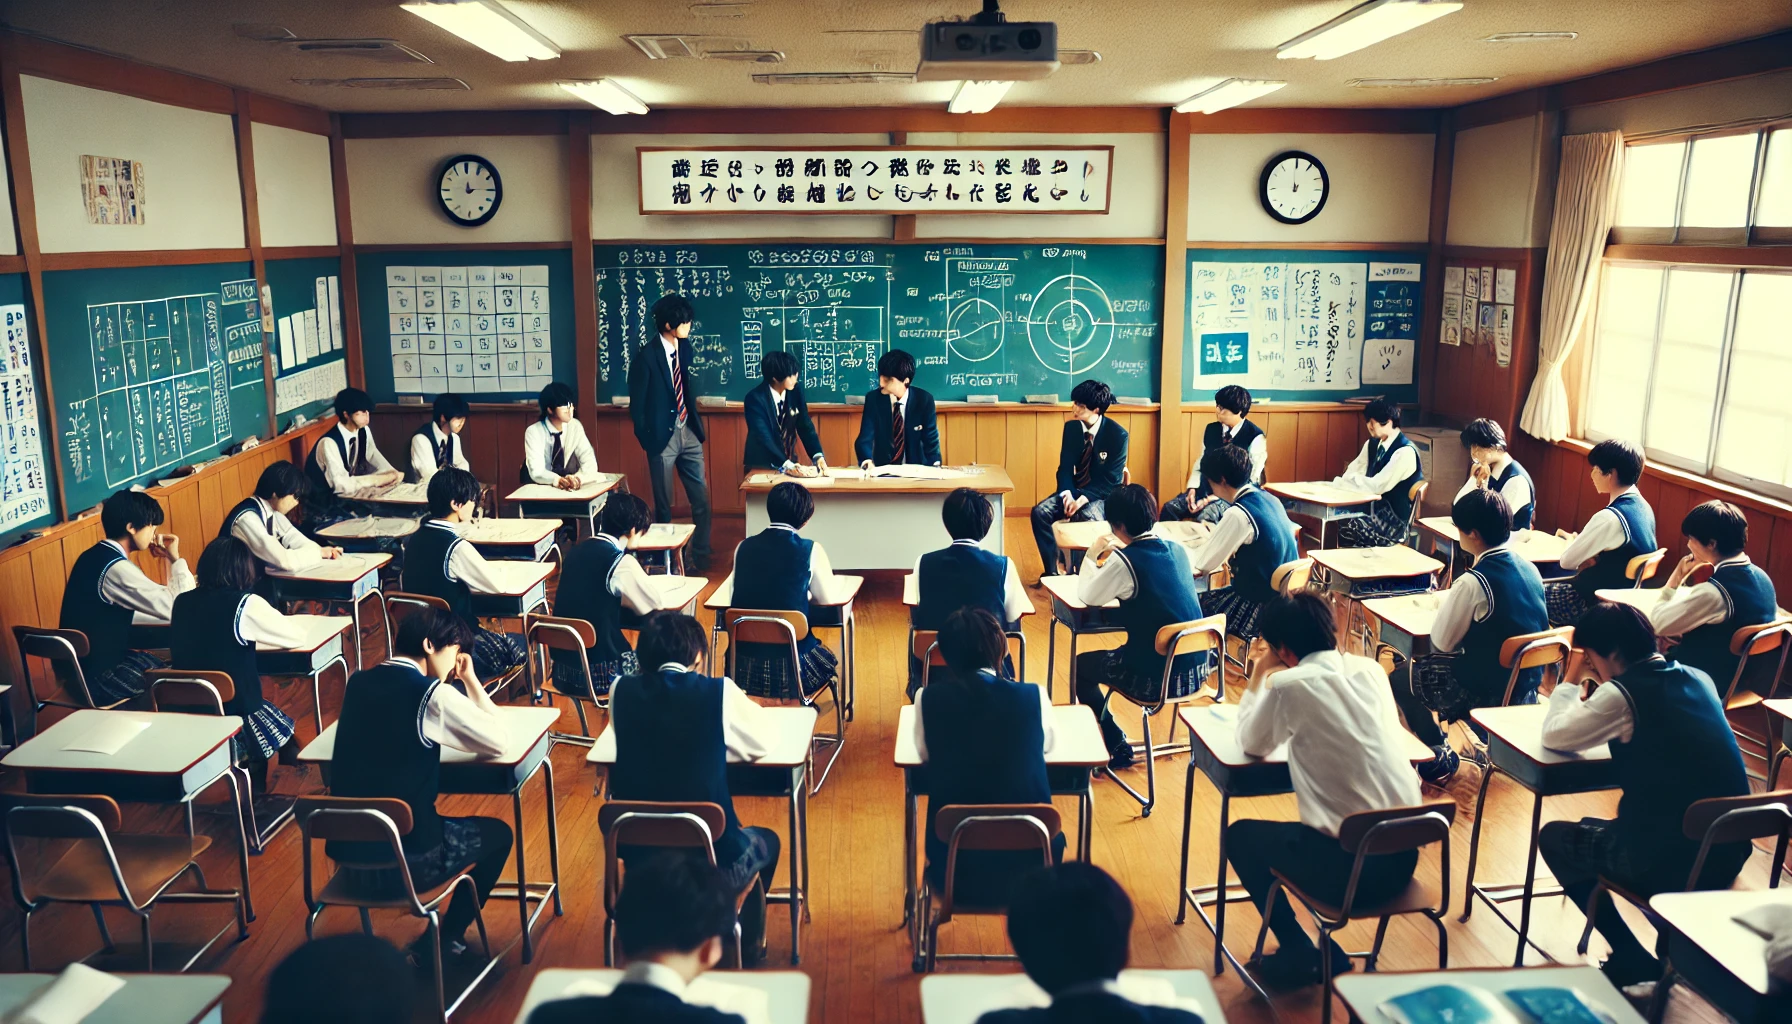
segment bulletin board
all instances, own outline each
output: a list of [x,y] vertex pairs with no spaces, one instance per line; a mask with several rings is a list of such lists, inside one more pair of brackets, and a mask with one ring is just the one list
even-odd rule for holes
[[268,341],[274,346],[276,375],[276,420],[284,427],[300,414],[311,420],[330,408],[336,393],[347,385],[340,289],[340,258],[331,256],[266,261],[265,274],[271,294],[275,331]]
[[56,510],[51,495],[53,469],[44,404],[40,401],[41,383],[35,352],[35,328],[28,313],[26,276],[20,274],[0,274],[0,344],[5,345],[0,351],[0,544],[8,543],[22,531],[53,522]]
[[1512,363],[1519,265],[1513,262],[1451,258],[1445,261],[1439,315],[1439,344],[1449,346],[1489,346],[1499,367],[1509,367]]

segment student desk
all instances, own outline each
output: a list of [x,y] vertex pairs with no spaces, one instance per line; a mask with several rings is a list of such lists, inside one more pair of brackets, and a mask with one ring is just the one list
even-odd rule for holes
[[[911,573],[904,576],[902,602],[909,611],[911,621],[908,633],[909,640],[908,649],[912,653],[915,629],[913,622],[913,611],[919,605],[918,574]],[[1019,682],[1026,682],[1026,640],[1023,632],[1016,630],[1005,635],[1018,639],[1020,654],[1019,663],[1015,666]],[[1028,608],[1020,613],[1022,618],[1034,614],[1036,610],[1029,601]],[[1048,685],[1048,697],[1050,692]]]
[[[208,974],[131,974],[115,974],[126,983],[83,1020],[83,1024],[222,1024],[221,998],[231,981],[228,976]],[[0,1018],[24,1005],[58,976],[41,973],[20,974],[0,974]]]
[[340,616],[295,615],[287,617],[304,632],[304,639],[294,648],[279,648],[265,644],[257,643],[257,669],[261,675],[281,677],[309,677],[313,692],[315,725],[320,734],[323,729],[321,710],[321,677],[332,666],[341,664],[345,684],[350,671],[344,656],[344,636],[354,625],[353,618]]
[[318,530],[316,535],[331,544],[342,548],[345,552],[380,553],[382,543],[393,540],[402,541],[418,531],[421,520],[411,517],[370,516],[343,520]]
[[369,597],[376,600],[389,649],[392,635],[379,583],[379,573],[393,558],[387,553],[345,554],[336,559],[325,560],[311,567],[296,571],[268,570],[268,575],[278,579],[282,596],[291,599],[311,599],[331,605],[346,604],[350,606],[356,655],[355,670],[365,667],[362,643],[361,606]]
[[815,507],[814,517],[803,528],[804,534],[825,547],[836,570],[877,569],[910,570],[919,556],[950,542],[940,519],[943,500],[953,490],[967,486],[982,493],[992,502],[996,526],[981,542],[984,549],[1004,554],[1003,521],[1005,496],[1015,488],[1006,470],[997,464],[962,467],[963,474],[943,479],[919,479],[903,477],[867,477],[857,468],[832,469],[822,478],[799,478],[766,471],[749,472],[740,486],[746,504],[746,532],[749,537],[767,527],[766,497],[776,484],[793,481],[811,489]]
[[506,619],[519,619],[539,608],[547,605],[546,580],[557,568],[556,563],[533,561],[498,561],[488,563],[487,568],[501,584],[500,592],[493,593],[473,593],[471,597],[474,613],[482,617]]
[[[856,687],[856,618],[854,608],[856,597],[864,582],[864,577],[843,576],[848,593],[843,603],[828,605],[811,601],[810,630],[824,628],[840,630],[841,697],[844,701],[846,721],[852,721]],[[716,656],[718,638],[725,632],[724,613],[730,606],[734,577],[731,573],[704,603],[704,608],[714,614],[711,649],[711,662],[719,671],[723,664]]]
[[[772,706],[763,709],[778,731],[778,738],[766,756],[754,762],[742,762],[729,752],[729,790],[733,797],[773,797],[788,802],[789,832],[784,851],[790,884],[787,889],[767,893],[768,902],[785,902],[790,906],[792,951],[791,964],[800,964],[800,921],[808,915],[809,863],[807,837],[808,794],[807,775],[817,716],[814,708],[803,706]],[[616,761],[617,749],[612,721],[605,728],[587,754],[586,762],[605,774],[605,780],[598,785],[598,795],[607,799],[607,770]]]
[[517,506],[521,518],[539,518],[559,521],[569,519],[581,521],[592,535],[596,532],[596,517],[606,503],[608,493],[623,480],[622,474],[599,474],[598,478],[575,490],[563,490],[555,486],[530,483],[523,485],[506,495],[505,500]]
[[424,515],[428,509],[427,484],[400,482],[347,496],[352,500],[402,515],[417,517]]
[[[1381,1021],[1387,1018],[1377,1007],[1390,999],[1437,985],[1454,985],[1485,990],[1497,996],[1509,990],[1533,988],[1561,988],[1577,990],[1597,1011],[1602,1011],[1613,1024],[1643,1024],[1643,1018],[1597,968],[1588,966],[1561,966],[1557,967],[1452,969],[1443,971],[1348,973],[1334,979],[1335,990],[1357,1021]],[[1516,1004],[1497,999],[1517,1021],[1531,1020]]]
[[[806,1024],[811,984],[810,976],[800,971],[736,971],[719,970],[706,972],[688,989],[687,996],[696,1005],[710,1005],[701,995],[710,983],[759,990],[765,994],[768,1004],[769,1024]],[[515,1022],[524,1024],[533,1010],[544,1002],[607,991],[620,981],[624,972],[619,969],[555,969],[544,969],[534,977]]]
[[1075,701],[1077,644],[1079,636],[1126,632],[1124,627],[1107,621],[1106,610],[1118,609],[1118,601],[1113,601],[1092,609],[1078,597],[1080,575],[1053,575],[1042,577],[1040,583],[1051,597],[1051,618],[1048,623],[1048,655],[1046,684],[1048,697],[1052,695],[1055,676],[1055,652],[1056,630],[1061,623],[1069,631],[1069,663],[1068,667],[1070,699]]
[[1289,515],[1300,515],[1316,520],[1319,527],[1316,547],[1324,549],[1326,529],[1332,522],[1361,517],[1368,514],[1373,504],[1381,499],[1379,495],[1347,488],[1325,481],[1309,482],[1281,482],[1264,484],[1262,489],[1281,499]]
[[[1511,533],[1508,545],[1515,554],[1536,566],[1541,574],[1547,578],[1565,576],[1558,563],[1569,541],[1552,533],[1522,528]],[[1427,538],[1431,553],[1445,562],[1446,572],[1453,568],[1455,556],[1460,547],[1461,533],[1449,516],[1421,518],[1417,520],[1421,536]]]
[[[1595,598],[1611,602],[1629,605],[1638,609],[1646,615],[1651,615],[1656,607],[1666,599],[1667,595],[1665,587],[1647,587],[1641,588],[1602,589],[1595,591]],[[1792,611],[1776,606],[1777,614],[1783,618],[1792,618]]]
[[1436,616],[1448,591],[1432,591],[1426,593],[1394,597],[1368,599],[1362,602],[1363,608],[1379,622],[1379,641],[1395,650],[1409,661],[1430,651],[1429,639]]
[[[1092,520],[1079,521],[1061,520],[1053,524],[1054,541],[1062,552],[1080,554],[1085,552],[1104,536],[1111,536],[1112,532],[1106,521]],[[1191,521],[1158,522],[1152,530],[1163,539],[1181,544],[1191,555],[1203,545],[1211,535],[1214,527],[1208,523]]]
[[[923,1024],[974,1024],[983,1014],[996,1010],[1020,1007],[1046,1007],[1050,998],[1023,973],[990,974],[966,973],[961,974],[931,974],[922,979],[920,989]],[[1225,1016],[1209,978],[1198,970],[1128,969],[1121,971],[1118,980],[1123,989],[1131,982],[1160,980],[1168,983],[1178,997],[1198,1004],[1200,1015],[1205,1024],[1225,1024]]]
[[1380,547],[1324,549],[1308,552],[1317,565],[1326,569],[1330,580],[1329,590],[1348,595],[1357,583],[1397,579],[1415,580],[1432,575],[1445,568],[1443,563],[1404,545],[1391,545]]
[[[533,952],[532,929],[551,899],[555,916],[562,916],[556,805],[550,754],[554,743],[550,732],[559,717],[558,708],[498,705],[496,710],[511,731],[505,754],[497,756],[478,755],[443,746],[438,789],[443,794],[510,795],[512,804],[516,881],[509,883],[500,882],[492,891],[491,898],[514,899],[518,901],[523,963],[531,963]],[[527,881],[522,790],[537,773],[544,779],[551,881],[546,883]],[[337,723],[332,724],[299,753],[300,764],[318,764],[327,785]],[[539,903],[532,915],[528,904],[532,901]]]
[[[1240,886],[1238,892],[1228,893],[1230,870],[1225,854],[1231,799],[1285,794],[1294,792],[1285,744],[1261,759],[1247,755],[1237,737],[1237,705],[1182,705],[1177,711],[1189,734],[1191,755],[1185,785],[1177,925],[1185,922],[1187,909],[1191,906],[1215,937],[1214,974],[1223,973],[1225,961],[1231,961],[1245,983],[1262,995],[1262,990],[1224,943],[1226,904],[1250,899]],[[1217,850],[1217,876],[1214,885],[1188,886],[1188,853],[1192,830],[1194,776],[1197,770],[1206,776],[1221,796]],[[1402,728],[1400,736],[1407,749],[1407,759],[1416,764],[1432,760],[1435,752]],[[1214,917],[1210,919],[1205,908],[1214,907]]]
[[693,523],[654,523],[646,533],[639,534],[628,548],[637,555],[637,561],[649,556],[662,558],[667,574],[684,575],[684,550],[694,533],[695,527]]
[[[1559,887],[1539,894],[1535,889],[1537,850],[1543,800],[1546,796],[1591,792],[1616,788],[1616,772],[1606,745],[1575,754],[1544,748],[1541,737],[1548,702],[1472,710],[1471,719],[1487,731],[1489,766],[1484,772],[1477,799],[1465,884],[1464,910],[1460,920],[1467,921],[1478,897],[1509,927],[1514,927],[1498,904],[1516,899],[1522,900],[1520,922],[1515,927],[1519,941],[1513,967],[1522,967],[1534,895],[1560,895]],[[1534,794],[1524,883],[1480,886],[1474,882],[1485,799],[1489,784],[1496,773],[1503,773]]]
[[1743,1024],[1764,1024],[1792,1019],[1792,986],[1769,977],[1766,962],[1766,940],[1731,919],[1736,915],[1765,904],[1792,904],[1792,890],[1732,890],[1658,894],[1649,900],[1650,908],[1663,920],[1667,959],[1676,980],[1684,981],[1719,1010]]
[[461,536],[468,541],[487,559],[504,560],[542,561],[550,551],[559,551],[555,538],[559,528],[553,521],[534,519],[507,519],[483,517],[462,526]]
[[[193,800],[221,780],[229,783],[239,842],[238,849],[245,919],[238,924],[243,929],[254,919],[248,863],[251,842],[241,809],[244,796],[235,767],[229,740],[244,727],[241,717],[79,709],[19,746],[0,760],[0,765],[23,772],[28,792],[42,794],[104,794],[123,801],[181,805],[186,811],[189,836],[194,831]],[[113,754],[64,749],[87,738],[116,719],[142,722],[148,725]]]

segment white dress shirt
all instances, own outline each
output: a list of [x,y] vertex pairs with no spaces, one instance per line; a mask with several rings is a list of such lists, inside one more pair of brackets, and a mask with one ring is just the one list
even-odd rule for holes
[[[1257,529],[1250,515],[1238,503],[1232,503],[1223,514],[1206,541],[1191,554],[1191,566],[1196,577],[1210,575],[1228,562],[1241,547],[1257,540]],[[1256,488],[1248,484],[1237,492],[1241,495]]]
[[[921,707],[922,701],[929,690],[926,686],[916,690],[912,719],[917,753],[922,763],[926,763],[929,759],[924,730],[924,718]],[[1039,698],[1041,722],[1043,733],[1043,745],[1042,752],[1048,754],[1053,750],[1055,739],[1052,705],[1043,686],[1034,686]],[[960,685],[955,683],[941,683],[936,685]]]
[[[767,387],[774,407],[774,422],[781,426],[784,414],[785,403],[789,392],[775,387]],[[787,472],[798,464],[792,459],[787,457],[780,467],[781,470]]]
[[623,605],[638,615],[646,615],[658,610],[657,596],[646,573],[632,553],[627,553],[625,544],[614,536],[600,532],[594,538],[610,545],[624,553],[610,574],[607,588],[609,593],[618,597]]
[[249,594],[241,606],[234,628],[238,643],[264,643],[280,649],[293,649],[306,640],[306,633],[295,620],[281,613],[259,595]]
[[[769,754],[779,735],[779,730],[767,708],[756,703],[730,678],[723,677],[723,697],[721,711],[723,738],[726,751],[738,761],[749,762],[761,759]],[[665,662],[654,671],[690,672],[690,667],[676,662]],[[610,717],[612,728],[621,728],[613,689]],[[632,677],[624,676],[616,682],[616,686],[628,686]]]
[[[168,583],[160,584],[152,580],[127,556],[112,564],[102,576],[99,590],[101,599],[109,604],[148,614],[163,622],[170,621],[175,597],[196,587],[196,580],[184,558],[174,560],[170,565]],[[103,541],[125,554],[125,549],[116,541],[108,539]]]
[[[1456,650],[1472,624],[1484,621],[1493,611],[1493,598],[1480,579],[1466,572],[1458,576],[1447,591],[1437,611],[1430,636],[1431,648],[1438,653],[1450,653]],[[1474,559],[1474,565],[1478,566],[1482,561],[1498,552],[1504,552],[1503,557],[1512,557],[1509,545],[1504,543],[1488,549]]]
[[[329,485],[336,494],[346,496],[375,485],[374,475],[391,472],[394,468],[379,450],[369,430],[367,437],[366,459],[373,468],[373,474],[357,476],[350,475],[335,445],[320,439],[317,451],[319,464]],[[342,438],[345,452],[351,451],[359,432],[347,429],[340,421],[333,430]]]
[[[1121,601],[1131,599],[1137,591],[1137,581],[1129,563],[1110,549],[1101,565],[1095,565],[1096,559],[1085,557],[1079,570],[1078,596],[1087,606],[1096,607],[1111,601]],[[1154,529],[1134,537],[1134,542],[1158,537]]]
[[1288,761],[1302,823],[1334,837],[1342,820],[1353,813],[1415,805],[1420,799],[1418,778],[1403,752],[1404,741],[1388,678],[1375,660],[1330,650],[1312,653],[1294,667],[1277,671],[1243,694],[1237,710],[1237,736],[1247,756],[1265,757],[1287,742]]
[[[454,545],[451,551],[446,574],[448,579],[466,584],[473,593],[492,594],[499,593],[504,585],[491,571],[490,564],[471,542]],[[423,525],[423,529],[436,528],[448,529],[460,537],[468,524],[450,522],[439,519],[429,519]]]
[[[420,725],[422,736],[432,743],[470,753],[496,756],[506,753],[509,736],[495,705],[481,687],[469,687],[477,696],[464,694],[450,683],[442,683],[431,690]],[[400,657],[388,659],[385,664],[404,665],[428,674],[427,669],[416,660]]]
[[[1005,558],[1006,572],[1004,584],[1003,609],[1005,622],[1014,622],[1034,610],[1032,600],[1021,580],[1013,560]],[[912,570],[918,594],[922,561],[918,556]],[[952,542],[953,546],[981,547],[977,541],[966,539],[957,539]]]
[[[1083,422],[1084,432],[1083,443],[1089,443],[1089,439],[1095,436],[1099,430],[1105,417],[1097,416],[1093,422]],[[1070,490],[1064,490],[1058,493],[1061,501],[1067,503],[1074,498]],[[1075,467],[1074,462],[1072,469],[1073,478]],[[1080,449],[1077,457],[1080,458]]]
[[1546,748],[1566,752],[1580,751],[1612,741],[1629,742],[1634,732],[1634,715],[1629,700],[1620,687],[1609,683],[1599,686],[1582,701],[1582,687],[1575,685],[1558,685],[1551,695],[1542,729],[1541,740]]
[[[1524,474],[1516,473],[1497,491],[1505,501],[1510,511],[1515,514],[1525,506],[1533,502],[1533,492],[1530,482]],[[1509,454],[1502,453],[1488,464],[1489,479],[1496,477],[1513,461]],[[1458,500],[1476,489],[1485,489],[1486,483],[1471,474],[1452,501]]]
[[[1626,541],[1626,529],[1622,515],[1610,508],[1608,500],[1608,507],[1600,509],[1590,517],[1584,529],[1566,545],[1558,562],[1564,571],[1577,571],[1592,563],[1603,552],[1621,547]],[[1641,493],[1633,486],[1611,497],[1613,501],[1625,494]]]
[[[1267,437],[1259,433],[1247,447],[1250,465],[1249,483],[1261,485],[1267,457]],[[1198,456],[1191,466],[1185,490],[1195,490],[1200,483],[1200,460]],[[1226,428],[1222,423],[1222,437],[1229,442],[1235,432],[1234,428]]]
[[[1649,617],[1659,637],[1679,637],[1701,626],[1723,622],[1730,615],[1730,602],[1723,590],[1713,582],[1708,581],[1691,586],[1663,586],[1663,600],[1651,610]],[[1718,563],[1713,569],[1731,565],[1748,565],[1751,561],[1745,553]]]
[[659,989],[675,996],[683,1002],[688,988],[682,976],[676,969],[652,961],[638,960],[630,962],[624,970],[618,984],[630,984],[646,986]]
[[[811,545],[809,596],[813,603],[823,605],[836,605],[844,603],[850,595],[843,577],[835,576],[824,547],[817,541]],[[768,530],[785,530],[796,534],[795,529],[786,524],[773,523],[768,526]],[[726,584],[732,593],[735,577],[731,571]]]
[[256,496],[255,502],[259,510],[259,521],[240,515],[231,525],[231,536],[244,542],[256,559],[268,567],[284,571],[299,571],[324,561],[320,546],[297,529],[284,514],[278,513],[264,500]]
[[558,428],[546,420],[539,420],[526,428],[524,437],[525,457],[528,473],[534,483],[550,486],[556,485],[561,477],[552,470],[553,439],[556,434],[561,435],[564,464],[568,471],[565,475],[571,477],[580,485],[591,481],[599,472],[595,453],[579,421],[573,419],[563,428]]
[[413,434],[410,447],[410,461],[413,472],[421,482],[426,482],[437,472],[436,457],[436,448],[451,438],[450,464],[456,468],[471,472],[459,435],[444,434],[439,425],[431,422],[429,436]]
[[1420,468],[1417,447],[1405,446],[1394,452],[1380,472],[1371,475],[1368,471],[1373,446],[1393,446],[1401,435],[1397,429],[1384,443],[1370,438],[1345,470],[1344,474],[1334,479],[1333,484],[1353,489],[1384,495]]

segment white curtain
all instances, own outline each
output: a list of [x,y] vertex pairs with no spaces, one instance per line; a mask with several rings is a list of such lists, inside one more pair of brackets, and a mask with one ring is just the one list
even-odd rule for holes
[[1564,136],[1546,267],[1539,334],[1540,348],[1538,369],[1520,419],[1520,426],[1531,435],[1550,442],[1566,438],[1571,427],[1567,392],[1563,379],[1563,366],[1596,300],[1601,260],[1615,212],[1624,151],[1622,133],[1611,132]]

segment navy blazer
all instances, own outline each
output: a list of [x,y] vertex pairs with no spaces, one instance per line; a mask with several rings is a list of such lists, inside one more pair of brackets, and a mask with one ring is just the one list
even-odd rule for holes
[[1176,1008],[1158,1007],[1137,1004],[1106,992],[1089,992],[1063,996],[1054,1000],[1049,1008],[1004,1009],[987,1012],[979,1018],[978,1024],[1204,1024],[1200,1015]]
[[[903,463],[933,466],[941,461],[935,402],[931,394],[919,388],[910,387],[905,420],[906,442]],[[855,447],[857,461],[871,460],[878,465],[891,464],[893,413],[892,400],[878,389],[867,394]]]
[[1121,485],[1128,454],[1128,432],[1109,416],[1103,415],[1096,434],[1088,487],[1078,488],[1075,484],[1075,472],[1083,447],[1085,429],[1082,423],[1074,419],[1067,421],[1064,427],[1056,479],[1058,494],[1068,490],[1074,498],[1088,497],[1092,500],[1105,500],[1110,493]]
[[609,996],[586,996],[548,1001],[540,1004],[530,1013],[526,1024],[745,1024],[741,1016],[687,1003],[671,993],[649,985],[633,983],[616,985]]
[[[757,468],[781,469],[785,461],[783,440],[769,383],[762,382],[747,393],[744,400],[744,414],[747,432],[744,448],[744,469],[751,470]],[[812,460],[823,455],[819,437],[807,407],[802,388],[798,385],[786,393],[784,400],[795,414],[797,434]]]
[[[659,455],[667,447],[676,425],[677,415],[670,369],[660,337],[656,335],[634,353],[629,374],[630,414],[638,442],[650,457]],[[691,372],[692,347],[688,339],[680,339],[678,349],[689,425],[700,441],[706,440],[703,424],[696,407],[696,388]]]

